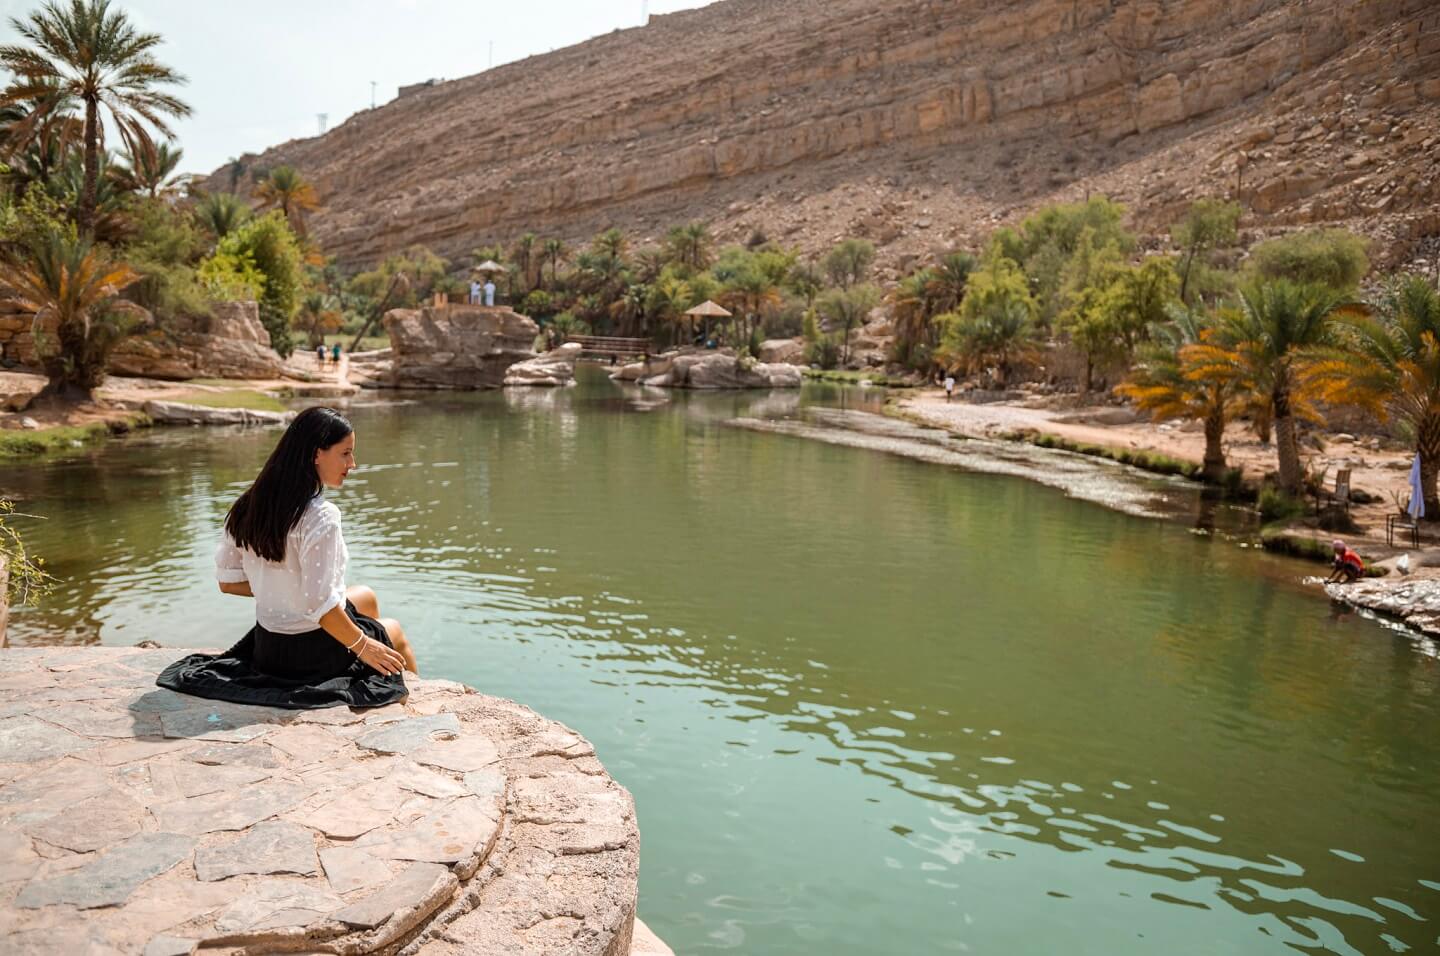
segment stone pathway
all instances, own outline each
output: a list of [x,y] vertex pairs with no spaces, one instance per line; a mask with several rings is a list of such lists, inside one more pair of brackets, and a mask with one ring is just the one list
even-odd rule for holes
[[0,650],[0,950],[11,956],[30,953],[192,954],[200,945],[226,952],[587,954],[625,956],[636,932],[638,952],[662,952],[645,929],[634,930],[640,836],[630,795],[609,777],[582,736],[513,702],[486,696],[455,682],[409,678],[408,702],[376,710],[286,711],[203,700],[154,687],[154,674],[187,650],[55,647]]

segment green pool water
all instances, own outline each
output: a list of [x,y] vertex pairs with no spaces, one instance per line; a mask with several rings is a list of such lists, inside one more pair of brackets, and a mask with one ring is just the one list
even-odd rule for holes
[[[874,392],[808,388],[804,394],[690,395],[617,386],[593,374],[578,389],[373,398],[351,405],[361,468],[339,493],[355,583],[369,584],[415,638],[424,670],[520,701],[581,731],[636,800],[642,832],[641,914],[680,954],[725,949],[754,954],[1099,953],[1433,952],[1440,943],[1440,666],[1432,642],[1333,607],[1300,585],[1307,568],[1190,532],[1189,522],[1131,517],[1026,480],[727,425],[735,417],[796,419],[815,406],[874,411]],[[224,510],[259,468],[276,431],[154,430],[63,459],[2,467],[0,488],[46,519],[21,526],[63,581],[44,607],[14,612],[11,643],[225,645],[248,627],[247,603],[216,592],[210,561]],[[1179,514],[1196,507],[1187,489],[1155,486]]]

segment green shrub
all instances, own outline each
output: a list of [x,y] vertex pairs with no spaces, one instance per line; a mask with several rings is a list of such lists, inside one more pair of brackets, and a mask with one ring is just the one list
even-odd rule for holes
[[1245,267],[1252,273],[1268,279],[1288,279],[1299,282],[1320,284],[1342,291],[1354,289],[1369,270],[1368,240],[1342,229],[1313,229],[1264,241],[1252,248]]
[[1292,497],[1276,486],[1266,485],[1259,493],[1257,505],[1263,522],[1267,524],[1288,521],[1303,514],[1306,508],[1303,500]]

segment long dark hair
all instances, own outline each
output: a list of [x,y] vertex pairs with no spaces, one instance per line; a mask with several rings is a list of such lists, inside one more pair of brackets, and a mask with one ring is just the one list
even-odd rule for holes
[[307,505],[322,489],[315,463],[316,452],[333,446],[352,433],[353,428],[349,421],[332,408],[316,406],[302,411],[291,423],[270,455],[251,487],[240,496],[228,512],[224,527],[238,546],[250,550],[262,558],[277,563],[284,560],[288,533],[299,521]]

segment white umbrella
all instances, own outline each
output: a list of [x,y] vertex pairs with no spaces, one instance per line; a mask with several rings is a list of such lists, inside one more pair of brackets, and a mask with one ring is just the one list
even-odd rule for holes
[[1408,512],[1411,517],[1416,520],[1425,516],[1424,493],[1421,477],[1421,465],[1420,456],[1417,452],[1410,473],[1410,484],[1411,494]]

